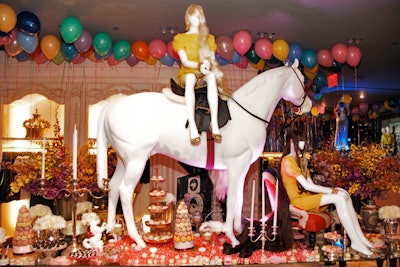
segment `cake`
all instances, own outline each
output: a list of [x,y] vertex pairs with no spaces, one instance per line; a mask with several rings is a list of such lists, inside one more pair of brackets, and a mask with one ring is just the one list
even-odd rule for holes
[[22,254],[29,253],[33,251],[33,247],[32,246],[34,242],[35,238],[35,233],[32,228],[32,221],[30,215],[29,210],[26,206],[22,206],[19,210],[14,235],[12,242],[13,248],[13,254]]
[[176,213],[175,221],[174,236],[174,248],[179,250],[190,249],[194,247],[194,238],[189,214],[188,209],[184,201],[181,201],[178,206]]

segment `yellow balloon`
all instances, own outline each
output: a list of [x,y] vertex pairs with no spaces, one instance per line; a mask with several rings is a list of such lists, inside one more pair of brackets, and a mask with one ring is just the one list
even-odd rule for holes
[[154,57],[151,55],[150,55],[148,59],[149,60],[144,61],[148,64],[151,65],[155,65],[158,59]]
[[0,3],[0,30],[4,32],[8,32],[12,30],[15,26],[17,21],[17,17],[15,11],[9,6],[5,4]]
[[281,39],[278,39],[274,41],[272,47],[272,52],[275,58],[276,58],[281,61],[285,61],[288,56],[289,52],[289,46],[287,42],[285,40]]
[[318,113],[318,108],[315,106],[314,105],[311,109],[311,114],[314,116],[318,116],[319,112]]
[[352,101],[352,97],[350,95],[346,94],[344,94],[340,99],[339,103],[340,102],[342,102],[348,105],[350,105],[350,104]]
[[265,65],[265,61],[261,59],[260,59],[258,63],[256,64],[249,62],[251,66],[258,70],[264,70]]
[[40,44],[41,49],[44,55],[50,60],[57,56],[57,55],[60,51],[61,44],[59,40],[55,35],[49,34],[45,36],[44,36],[41,41]]

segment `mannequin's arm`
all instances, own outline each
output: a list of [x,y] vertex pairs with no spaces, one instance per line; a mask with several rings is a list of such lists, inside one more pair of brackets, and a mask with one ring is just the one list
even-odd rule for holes
[[333,189],[328,187],[317,185],[312,182],[310,182],[311,178],[310,179],[306,179],[303,175],[300,175],[296,177],[296,179],[305,190],[316,193],[322,193],[329,194],[333,193]]
[[185,50],[181,49],[183,50],[179,50],[178,53],[182,66],[183,65],[188,68],[197,69],[198,69],[199,63],[194,61],[190,61],[188,58],[186,53]]

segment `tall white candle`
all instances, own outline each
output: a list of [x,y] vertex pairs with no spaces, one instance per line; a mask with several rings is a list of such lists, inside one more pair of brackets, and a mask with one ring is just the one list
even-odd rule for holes
[[253,180],[252,187],[252,196],[251,209],[250,226],[251,231],[253,228],[254,213],[255,197],[255,180]]
[[42,167],[41,178],[43,182],[45,179],[45,162],[46,146],[46,139],[44,136],[43,140],[42,157]]
[[278,209],[279,189],[279,180],[277,180],[276,184],[276,188],[275,193],[276,191],[275,198],[275,206],[274,211],[273,226],[276,227],[277,225],[277,217]]
[[262,186],[262,226],[266,225],[265,224],[265,185],[263,181]]
[[74,125],[73,140],[72,156],[72,160],[73,176],[73,180],[77,180],[77,146],[78,148],[77,139],[77,130],[76,125]]

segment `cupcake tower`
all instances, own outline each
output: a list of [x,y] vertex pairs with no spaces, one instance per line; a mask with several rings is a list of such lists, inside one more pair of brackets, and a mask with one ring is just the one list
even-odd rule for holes
[[22,206],[19,211],[16,224],[14,236],[12,241],[13,249],[13,254],[22,254],[29,253],[33,251],[33,247],[32,247],[35,238],[35,234],[32,228],[32,221],[29,213],[29,209],[26,206]]
[[174,248],[180,250],[190,249],[194,247],[194,236],[192,231],[192,227],[189,214],[188,209],[184,201],[181,201],[178,206],[176,213],[175,221],[174,236]]
[[166,243],[171,241],[173,236],[171,230],[171,216],[169,216],[170,210],[170,205],[165,203],[164,199],[166,195],[166,191],[161,188],[161,184],[165,182],[164,178],[160,176],[153,176],[150,180],[151,185],[151,189],[149,193],[151,199],[149,207],[148,205],[148,210],[150,214],[150,220],[146,221],[146,225],[150,228],[150,233],[146,233],[144,236],[144,241],[151,243]]

